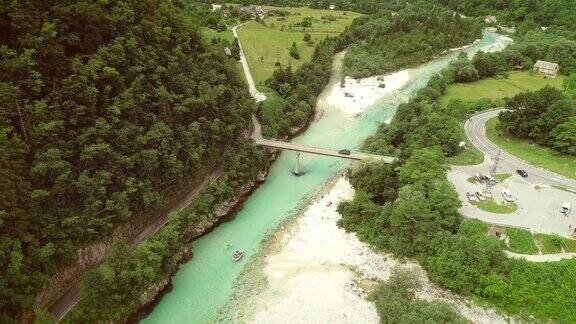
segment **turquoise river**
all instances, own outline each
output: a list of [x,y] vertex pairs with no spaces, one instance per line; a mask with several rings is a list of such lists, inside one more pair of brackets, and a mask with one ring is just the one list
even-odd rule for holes
[[[247,200],[243,207],[231,221],[221,224],[211,232],[193,243],[194,257],[180,268],[173,279],[173,289],[162,297],[159,303],[148,316],[141,321],[145,323],[211,323],[216,321],[219,309],[225,304],[232,293],[236,278],[240,275],[244,267],[259,250],[263,238],[277,227],[280,222],[296,212],[310,194],[322,187],[330,178],[345,169],[350,162],[337,158],[316,156],[305,154],[301,156],[302,168],[306,173],[298,178],[291,174],[294,162],[294,152],[283,152],[273,164],[266,180]],[[447,66],[448,62],[456,57],[460,51],[454,51],[423,65],[409,70],[410,79],[406,86],[381,100],[359,117],[352,119],[344,117],[338,109],[324,105],[318,105],[318,116],[305,133],[292,141],[322,147],[339,148],[358,148],[366,138],[372,134],[381,123],[389,121],[393,116],[397,106],[408,99],[414,92],[423,87],[431,75]],[[483,39],[465,50],[469,53],[492,47],[496,50],[501,48],[502,39],[494,33],[485,33]],[[226,248],[226,243],[232,243],[234,247],[244,249],[247,253],[240,262],[232,262],[231,257],[231,250]]]

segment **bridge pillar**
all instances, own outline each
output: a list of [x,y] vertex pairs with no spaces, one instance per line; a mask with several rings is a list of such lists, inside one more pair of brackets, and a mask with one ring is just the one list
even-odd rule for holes
[[298,176],[301,175],[301,170],[299,156],[300,158],[300,152],[296,152],[295,162],[294,175]]

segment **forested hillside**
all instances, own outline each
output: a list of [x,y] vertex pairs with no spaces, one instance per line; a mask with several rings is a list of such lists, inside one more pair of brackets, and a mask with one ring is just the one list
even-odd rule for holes
[[448,49],[472,43],[476,39],[481,37],[482,25],[480,19],[462,18],[457,14],[439,7],[434,7],[424,3],[413,6],[409,5],[399,11],[381,11],[375,14],[360,18],[343,34],[343,38],[349,39],[352,44],[349,48],[344,61],[346,74],[355,77],[364,77],[393,71],[405,67],[423,63],[431,59],[435,56]]
[[488,15],[496,15],[505,23],[509,23],[526,21],[540,24],[542,26],[548,26],[559,25],[566,26],[574,32],[576,31],[576,22],[574,19],[574,13],[576,9],[576,1],[572,0],[536,0],[514,1],[490,0],[437,0],[438,3],[442,5],[462,13],[473,16]]
[[195,27],[183,15],[177,4],[163,0],[57,1],[3,1],[0,9],[0,170],[0,322],[7,322],[23,310],[31,308],[35,295],[58,265],[70,262],[77,248],[110,234],[116,224],[143,218],[222,161],[223,153],[247,129],[250,103],[232,65],[221,50],[215,51],[203,45]]

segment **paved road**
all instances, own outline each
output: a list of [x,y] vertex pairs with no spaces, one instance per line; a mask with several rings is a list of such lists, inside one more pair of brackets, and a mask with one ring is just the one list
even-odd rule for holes
[[473,116],[464,123],[465,131],[468,138],[472,143],[475,146],[491,160],[498,153],[496,152],[501,151],[499,166],[499,172],[505,172],[514,174],[516,169],[523,169],[527,171],[529,175],[526,181],[535,184],[544,184],[558,186],[571,189],[576,191],[576,180],[568,178],[550,171],[534,166],[527,162],[517,157],[500,150],[494,143],[490,141],[486,135],[485,124],[487,120],[498,115],[498,113],[505,109],[496,109],[484,112]]
[[387,163],[391,163],[397,159],[394,157],[370,154],[359,152],[352,152],[348,155],[341,154],[335,149],[322,148],[309,146],[295,143],[270,140],[262,138],[261,130],[261,126],[256,117],[252,114],[252,120],[254,129],[251,137],[257,145],[282,149],[328,156],[356,160],[363,160],[370,159],[379,160]]
[[[194,198],[199,193],[205,188],[207,184],[211,183],[218,179],[224,171],[224,166],[220,166],[211,173],[209,177],[193,189],[165,209],[156,220],[130,241],[130,246],[134,247],[148,237],[154,234],[168,222],[170,213],[177,212],[182,210],[190,204]],[[50,313],[54,315],[58,320],[62,319],[67,313],[81,298],[81,293],[80,284],[78,283],[71,288],[50,307]]]
[[234,35],[238,40],[240,48],[240,59],[243,69],[248,85],[250,95],[254,98],[256,102],[258,102],[266,100],[266,96],[264,94],[257,90],[252,76],[245,56],[240,41],[239,37],[236,29],[244,24],[239,24],[241,25],[234,26],[232,29]]
[[533,255],[519,254],[515,253],[505,250],[506,255],[509,257],[519,259],[524,259],[528,261],[535,262],[544,262],[559,261],[565,259],[570,259],[576,257],[576,253],[565,253],[551,254]]
[[479,166],[452,166],[448,174],[448,178],[454,185],[462,202],[460,212],[467,217],[479,219],[485,222],[501,225],[524,228],[534,232],[556,234],[566,237],[570,237],[570,226],[576,226],[576,212],[572,212],[566,216],[558,212],[563,201],[571,202],[573,206],[576,205],[576,194],[565,191],[548,186],[537,188],[520,177],[513,176],[493,187],[492,192],[493,198],[498,202],[503,203],[502,190],[506,188],[514,195],[519,207],[517,211],[507,214],[500,214],[488,212],[475,207],[467,200],[466,193],[480,191],[486,187],[482,184],[469,183],[466,178],[472,177],[475,172],[488,172],[487,165]]

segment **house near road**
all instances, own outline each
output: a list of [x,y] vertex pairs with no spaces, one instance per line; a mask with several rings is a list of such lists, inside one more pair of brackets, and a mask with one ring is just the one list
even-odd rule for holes
[[238,12],[251,16],[254,20],[257,16],[261,19],[263,19],[269,15],[273,15],[272,14],[269,10],[262,6],[257,6],[253,7],[247,6],[239,6],[235,8]]
[[555,78],[557,75],[559,71],[559,65],[556,63],[549,62],[545,61],[539,60],[535,63],[534,68],[534,70],[545,75],[546,78]]

